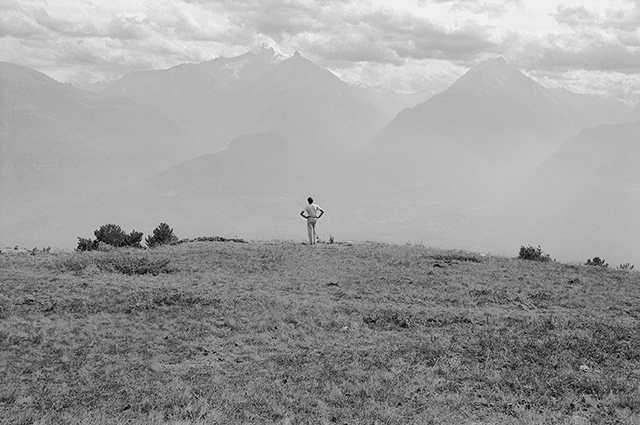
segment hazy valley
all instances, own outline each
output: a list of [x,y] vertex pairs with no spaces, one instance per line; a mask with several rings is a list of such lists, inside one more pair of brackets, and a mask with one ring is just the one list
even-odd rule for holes
[[640,106],[632,108],[620,102],[542,86],[498,57],[478,64],[442,93],[417,97],[350,85],[298,54],[286,59],[266,46],[238,57],[129,74],[96,94],[62,84],[32,70],[0,62],[0,197],[0,246],[75,246],[77,236],[89,237],[102,224],[113,223],[148,234],[159,222],[167,222],[184,238],[213,234],[254,239],[305,239],[305,227],[298,214],[307,196],[313,196],[327,212],[319,226],[320,238],[422,243],[429,245],[515,255],[520,245],[539,245],[559,260],[582,261],[599,255],[613,264],[640,261]]

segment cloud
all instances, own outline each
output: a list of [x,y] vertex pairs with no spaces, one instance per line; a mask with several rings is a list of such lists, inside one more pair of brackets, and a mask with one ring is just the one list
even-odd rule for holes
[[592,25],[598,21],[598,16],[594,13],[587,10],[585,6],[573,7],[565,7],[561,5],[557,8],[554,16],[556,21],[561,24],[567,25],[573,28],[581,27],[587,25]]
[[537,66],[547,69],[580,69],[592,71],[613,71],[625,73],[635,73],[640,71],[640,35],[637,30],[640,25],[640,2],[629,2],[631,9],[605,9],[599,12],[591,10],[584,6],[572,7],[558,6],[553,17],[560,24],[569,28],[570,32],[562,31],[550,33],[545,40],[546,47],[540,52]]
[[547,69],[575,69],[607,71],[613,71],[625,73],[636,73],[640,72],[640,51],[636,50],[630,50],[620,44],[597,40],[578,50],[573,50],[556,46],[546,49],[538,64]]
[[449,6],[453,12],[469,12],[478,15],[487,15],[493,17],[499,17],[505,15],[510,9],[515,8],[522,9],[524,6],[524,0],[507,0],[496,2],[492,2],[485,0],[417,0],[417,4],[424,7],[434,4],[441,4]]
[[89,22],[79,21],[75,21],[58,17],[53,17],[43,9],[39,8],[33,12],[33,18],[38,25],[49,31],[62,35],[74,37],[92,37],[103,36],[104,34],[100,32],[96,26]]
[[[459,61],[473,60],[488,52],[497,51],[496,44],[490,41],[491,33],[489,29],[468,21],[453,29],[444,28],[424,18],[363,2],[340,0],[312,2],[276,0],[254,1],[243,2],[223,2],[231,24],[254,32],[257,37],[265,36],[279,44],[314,55],[320,60],[328,62],[355,63],[366,61],[398,65],[407,59],[420,59],[443,58]],[[198,4],[219,7],[221,2],[198,0]]]
[[115,17],[110,22],[108,32],[110,38],[125,40],[143,40],[152,36],[153,32],[152,24],[148,19],[146,15],[142,13],[122,13]]
[[31,38],[41,36],[43,32],[40,26],[33,17],[24,12],[24,7],[13,1],[9,1],[0,3],[0,38],[6,37],[25,38]]

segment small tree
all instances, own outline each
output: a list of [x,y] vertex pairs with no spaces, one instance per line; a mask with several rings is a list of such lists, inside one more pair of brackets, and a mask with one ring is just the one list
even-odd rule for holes
[[143,234],[144,233],[133,230],[130,234],[125,236],[125,246],[136,248],[142,248],[141,243],[143,235]]
[[88,251],[97,250],[99,247],[99,241],[97,240],[93,240],[85,238],[78,237],[78,244],[76,249],[79,251]]
[[95,231],[94,231],[97,241],[106,243],[115,247],[120,247],[126,245],[127,234],[123,231],[119,225],[111,224],[105,224]]
[[607,268],[609,267],[609,264],[604,261],[606,260],[599,258],[601,257],[595,257],[592,259],[588,259],[585,265],[602,267]]
[[519,258],[529,260],[539,261],[543,262],[547,262],[551,261],[550,255],[543,252],[539,245],[537,248],[530,245],[527,247],[521,246],[519,253]]
[[96,240],[87,239],[79,237],[78,245],[77,249],[83,251],[94,250],[99,249],[100,243],[102,243],[114,247],[125,247],[142,248],[141,244],[143,233],[134,230],[129,234],[125,233],[120,226],[113,224],[105,224],[93,232],[96,237]]
[[172,243],[178,241],[178,237],[173,233],[173,229],[169,227],[167,223],[160,223],[157,228],[153,230],[153,234],[145,239],[146,245],[151,248],[161,245]]

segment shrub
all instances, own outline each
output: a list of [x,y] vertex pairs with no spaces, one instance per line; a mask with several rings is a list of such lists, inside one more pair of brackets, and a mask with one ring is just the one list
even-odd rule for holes
[[143,235],[143,234],[144,233],[133,230],[130,234],[125,236],[125,246],[136,248],[142,248],[141,243]]
[[606,260],[599,258],[601,257],[595,257],[592,259],[588,259],[585,265],[601,267],[608,268],[609,264],[604,261]]
[[85,238],[78,237],[78,244],[76,250],[81,251],[88,251],[97,250],[99,247],[99,241],[97,240],[93,240]]
[[76,272],[80,272],[84,270],[88,267],[95,263],[93,258],[89,256],[74,254],[73,256],[56,261],[56,265],[59,271],[63,272],[68,271]]
[[227,238],[219,236],[210,236],[208,237],[200,237],[189,239],[181,239],[175,242],[176,244],[180,244],[194,242],[227,242],[244,243],[248,242],[240,238]]
[[169,266],[170,260],[167,258],[157,258],[155,259],[120,251],[115,251],[111,252],[98,252],[90,254],[75,254],[69,257],[56,261],[55,266],[59,272],[67,272],[67,271],[79,273],[92,269],[103,272],[114,273],[120,273],[128,275],[136,275],[151,274],[155,276],[162,273],[171,273],[176,270]]
[[123,247],[142,248],[141,241],[144,233],[133,230],[130,234],[125,233],[120,226],[113,224],[105,224],[93,232],[96,237],[96,240],[87,239],[78,237],[78,244],[76,250],[81,251],[86,251],[99,250],[102,246],[106,245],[114,247]]
[[160,223],[157,228],[153,230],[153,234],[145,239],[146,245],[151,248],[161,245],[176,242],[178,241],[178,237],[173,233],[173,229],[169,227],[167,223]]
[[126,242],[126,234],[119,225],[111,224],[105,224],[95,231],[94,230],[94,234],[97,240],[113,246],[118,247],[125,246]]
[[623,270],[625,270],[630,271],[634,269],[634,265],[633,265],[629,263],[623,263],[618,266],[618,269]]
[[519,258],[527,260],[531,260],[545,262],[551,261],[550,255],[543,252],[539,245],[537,248],[530,245],[527,247],[521,246],[519,253]]

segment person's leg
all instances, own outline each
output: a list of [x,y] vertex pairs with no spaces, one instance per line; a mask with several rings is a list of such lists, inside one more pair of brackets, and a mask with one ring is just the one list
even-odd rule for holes
[[316,243],[316,233],[315,229],[316,219],[314,218],[309,218],[307,219],[308,229],[308,235],[310,244],[313,245]]
[[311,244],[313,244],[314,231],[314,227],[311,219],[307,219],[308,235],[310,245]]

